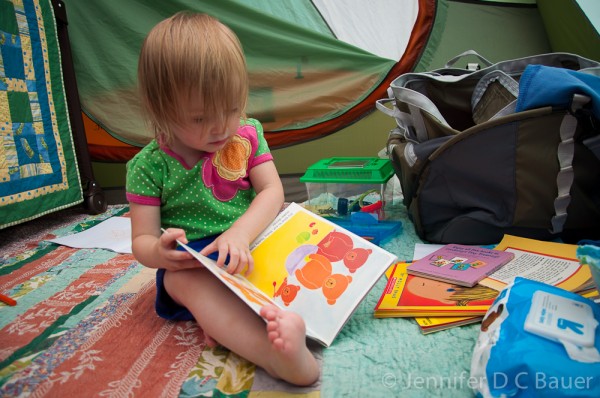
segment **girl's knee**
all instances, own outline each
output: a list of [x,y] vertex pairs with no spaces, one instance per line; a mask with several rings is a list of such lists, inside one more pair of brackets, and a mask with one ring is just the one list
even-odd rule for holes
[[169,294],[174,298],[178,295],[195,285],[197,280],[201,277],[197,271],[192,269],[193,270],[166,271],[164,275],[164,284],[165,288]]

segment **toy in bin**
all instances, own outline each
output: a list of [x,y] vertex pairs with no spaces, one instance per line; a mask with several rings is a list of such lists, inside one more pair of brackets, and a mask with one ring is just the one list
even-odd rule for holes
[[349,219],[351,214],[355,212],[369,213],[380,220],[385,218],[386,205],[392,202],[386,191],[386,185],[394,173],[393,167],[389,159],[369,157],[334,157],[321,160],[308,168],[306,172],[299,180],[306,184],[308,199],[303,206],[321,216],[344,218]]
[[336,224],[375,244],[380,246],[388,240],[388,239],[398,235],[402,232],[402,224],[400,221],[388,220],[378,220],[364,212],[356,212],[351,214],[350,219],[338,218],[328,218]]

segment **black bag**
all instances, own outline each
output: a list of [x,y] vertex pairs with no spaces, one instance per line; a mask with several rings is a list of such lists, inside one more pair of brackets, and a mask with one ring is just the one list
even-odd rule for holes
[[[398,127],[390,132],[387,149],[402,187],[405,205],[420,237],[426,241],[438,243],[491,244],[499,242],[507,234],[546,240],[561,238],[566,242],[575,242],[580,239],[600,239],[600,143],[598,115],[593,115],[590,96],[574,94],[568,106],[543,106],[515,113],[515,104],[519,94],[519,80],[528,65],[541,65],[579,71],[600,79],[600,63],[571,54],[552,53],[492,64],[475,53],[487,66],[475,71],[447,67],[432,72],[403,74],[393,81],[389,89],[389,98],[377,101],[377,108],[396,120]],[[452,63],[473,51],[456,56]]]

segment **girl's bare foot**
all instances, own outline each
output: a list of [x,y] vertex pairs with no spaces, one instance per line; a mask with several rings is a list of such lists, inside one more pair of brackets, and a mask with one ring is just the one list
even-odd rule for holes
[[272,367],[276,376],[298,385],[309,385],[315,382],[319,376],[319,366],[315,358],[306,345],[306,331],[303,319],[297,314],[292,312],[286,311],[271,305],[267,305],[261,309],[260,314],[267,322],[267,329],[268,337],[275,351],[275,362]]

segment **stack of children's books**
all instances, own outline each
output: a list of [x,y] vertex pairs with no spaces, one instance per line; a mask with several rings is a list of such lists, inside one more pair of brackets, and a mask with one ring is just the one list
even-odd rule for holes
[[376,318],[399,317],[414,317],[421,330],[425,334],[458,326],[480,322],[497,296],[517,275],[550,284],[590,297],[597,296],[588,266],[580,264],[576,256],[577,245],[542,241],[506,235],[495,248],[451,244],[445,245],[413,262],[398,262],[389,267],[386,273],[388,282],[375,308],[374,314]]

